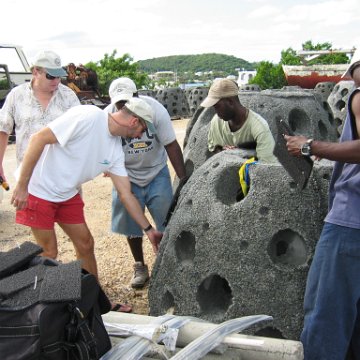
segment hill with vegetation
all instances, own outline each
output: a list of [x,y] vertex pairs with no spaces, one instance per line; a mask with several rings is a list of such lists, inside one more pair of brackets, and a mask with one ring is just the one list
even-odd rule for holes
[[179,73],[184,73],[188,72],[192,73],[201,72],[219,72],[229,75],[238,75],[237,69],[253,70],[256,64],[248,62],[246,60],[232,56],[223,54],[209,53],[210,54],[186,55],[178,55],[154,58],[140,61],[137,62],[139,70],[149,74],[161,71],[171,71]]

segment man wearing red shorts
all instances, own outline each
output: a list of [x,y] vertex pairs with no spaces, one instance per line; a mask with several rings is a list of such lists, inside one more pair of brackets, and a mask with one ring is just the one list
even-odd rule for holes
[[94,251],[94,240],[85,222],[83,208],[84,204],[79,194],[79,189],[82,184],[105,172],[109,174],[122,201],[131,215],[147,235],[152,244],[153,250],[157,252],[162,233],[153,228],[143,213],[139,203],[131,192],[131,187],[124,164],[121,137],[132,138],[140,137],[146,129],[155,132],[152,120],[152,108],[142,100],[135,98],[129,100],[122,109],[112,114],[108,114],[92,105],[83,105],[74,107],[32,136],[23,161],[18,181],[12,196],[11,202],[17,209],[16,222],[30,226],[37,242],[44,250],[43,255],[53,258],[57,257],[57,240],[53,230],[56,221],[73,242],[78,259],[82,260],[82,267],[97,277],[97,269]]

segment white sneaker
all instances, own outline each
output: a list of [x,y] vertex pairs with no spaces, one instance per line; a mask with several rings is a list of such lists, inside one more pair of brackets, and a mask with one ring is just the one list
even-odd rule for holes
[[131,281],[131,286],[134,288],[140,288],[144,287],[144,286],[149,279],[148,265],[143,265],[142,262],[135,262],[134,267],[134,273],[133,277]]

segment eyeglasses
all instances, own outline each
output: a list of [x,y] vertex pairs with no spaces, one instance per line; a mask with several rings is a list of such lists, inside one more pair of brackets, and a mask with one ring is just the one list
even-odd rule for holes
[[141,131],[144,132],[147,130],[147,126],[144,120],[139,118],[138,117],[139,122],[142,126],[143,130]]
[[51,80],[58,79],[61,77],[55,77],[47,73],[45,74],[47,75],[45,75],[48,80]]

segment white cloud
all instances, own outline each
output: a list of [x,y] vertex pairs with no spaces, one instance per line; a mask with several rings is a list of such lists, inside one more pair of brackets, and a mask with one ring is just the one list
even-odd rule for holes
[[85,63],[102,59],[105,53],[111,53],[115,48],[119,56],[128,52],[135,60],[171,55],[208,53],[212,52],[229,54],[250,61],[266,60],[276,62],[280,60],[281,50],[291,47],[298,50],[303,42],[311,39],[314,43],[329,41],[336,47],[348,48],[360,43],[358,0],[253,0],[249,1],[227,0],[220,2],[213,0],[185,0],[168,2],[164,0],[139,0],[131,2],[120,2],[116,0],[61,0],[61,11],[51,12],[53,4],[43,0],[34,0],[30,3],[24,0],[5,1],[2,7],[3,16],[0,25],[3,42],[23,45],[25,52],[32,57],[38,50],[48,48],[58,52],[65,62]]

